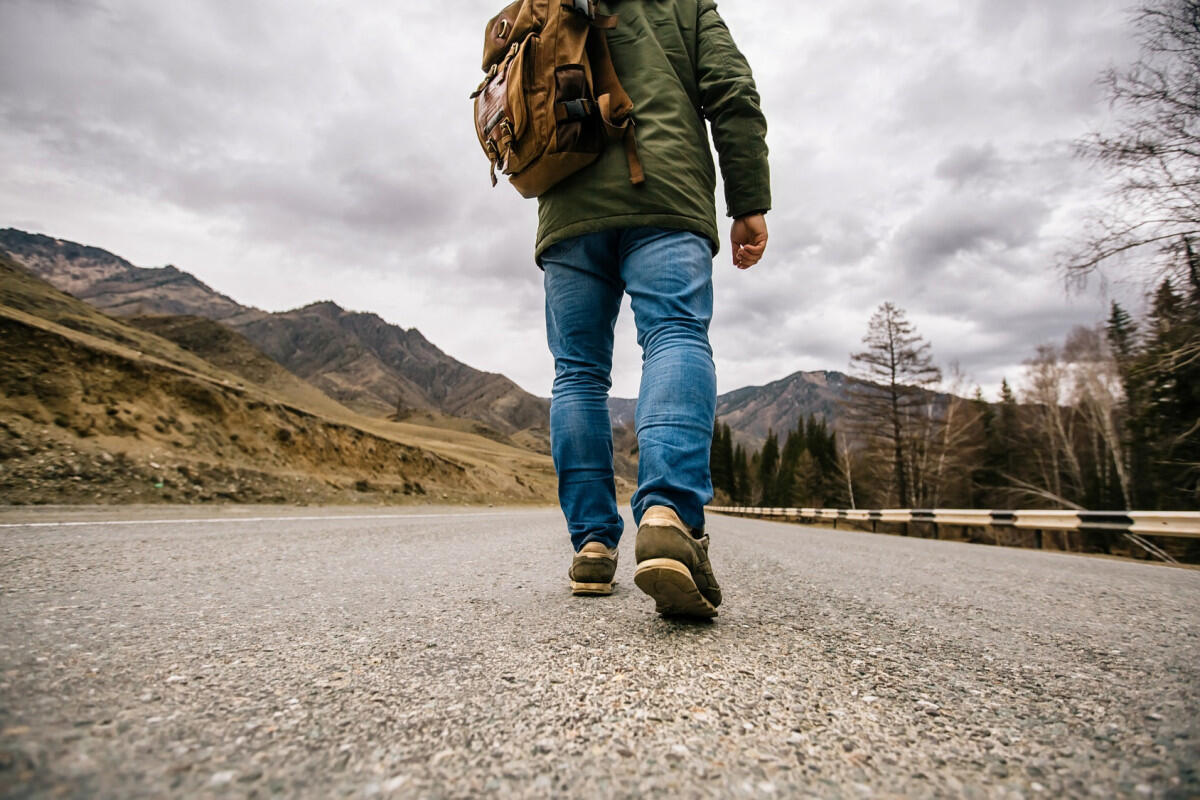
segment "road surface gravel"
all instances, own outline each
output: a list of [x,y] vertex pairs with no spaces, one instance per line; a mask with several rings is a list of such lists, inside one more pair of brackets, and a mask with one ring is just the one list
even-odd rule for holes
[[0,513],[0,797],[643,797],[1200,797],[1200,571],[1110,560],[710,516],[713,562],[727,599],[714,623],[664,621],[633,584],[633,532],[627,538],[612,598],[572,598],[567,588],[569,545],[557,510],[427,509],[140,508],[136,509],[10,509]]

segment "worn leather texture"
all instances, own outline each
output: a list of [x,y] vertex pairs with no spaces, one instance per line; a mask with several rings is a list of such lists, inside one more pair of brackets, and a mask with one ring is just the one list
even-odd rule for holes
[[[487,75],[475,93],[475,123],[479,142],[495,170],[503,173],[524,197],[537,197],[568,176],[597,160],[610,140],[624,139],[632,146],[632,102],[617,78],[603,37],[616,20],[581,14],[575,3],[558,0],[521,0],[506,7],[486,25],[483,68]],[[629,154],[630,176],[640,176],[635,149]]]

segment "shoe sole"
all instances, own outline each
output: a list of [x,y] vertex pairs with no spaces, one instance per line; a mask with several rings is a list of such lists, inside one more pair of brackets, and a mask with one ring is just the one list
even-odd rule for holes
[[612,594],[615,582],[605,583],[591,583],[571,581],[570,585],[573,595],[580,596],[606,596]]
[[682,616],[708,618],[718,616],[718,611],[700,592],[690,571],[683,563],[673,559],[647,559],[638,565],[634,580],[638,588],[655,600],[658,613],[668,616]]

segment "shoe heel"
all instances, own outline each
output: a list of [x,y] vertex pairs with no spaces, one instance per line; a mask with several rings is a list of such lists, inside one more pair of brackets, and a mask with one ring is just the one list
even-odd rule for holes
[[638,588],[656,601],[657,610],[660,614],[710,618],[718,615],[716,608],[701,594],[690,571],[685,564],[674,559],[656,558],[640,562],[635,573],[634,580]]
[[604,583],[595,583],[571,581],[570,586],[573,594],[577,596],[604,596],[611,595],[614,590],[615,581]]

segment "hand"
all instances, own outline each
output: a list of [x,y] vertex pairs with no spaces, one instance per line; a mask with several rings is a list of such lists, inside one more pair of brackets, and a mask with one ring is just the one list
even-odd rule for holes
[[739,269],[745,270],[757,264],[764,254],[768,238],[767,228],[764,214],[758,213],[738,218],[733,222],[730,235],[731,239],[733,264]]

